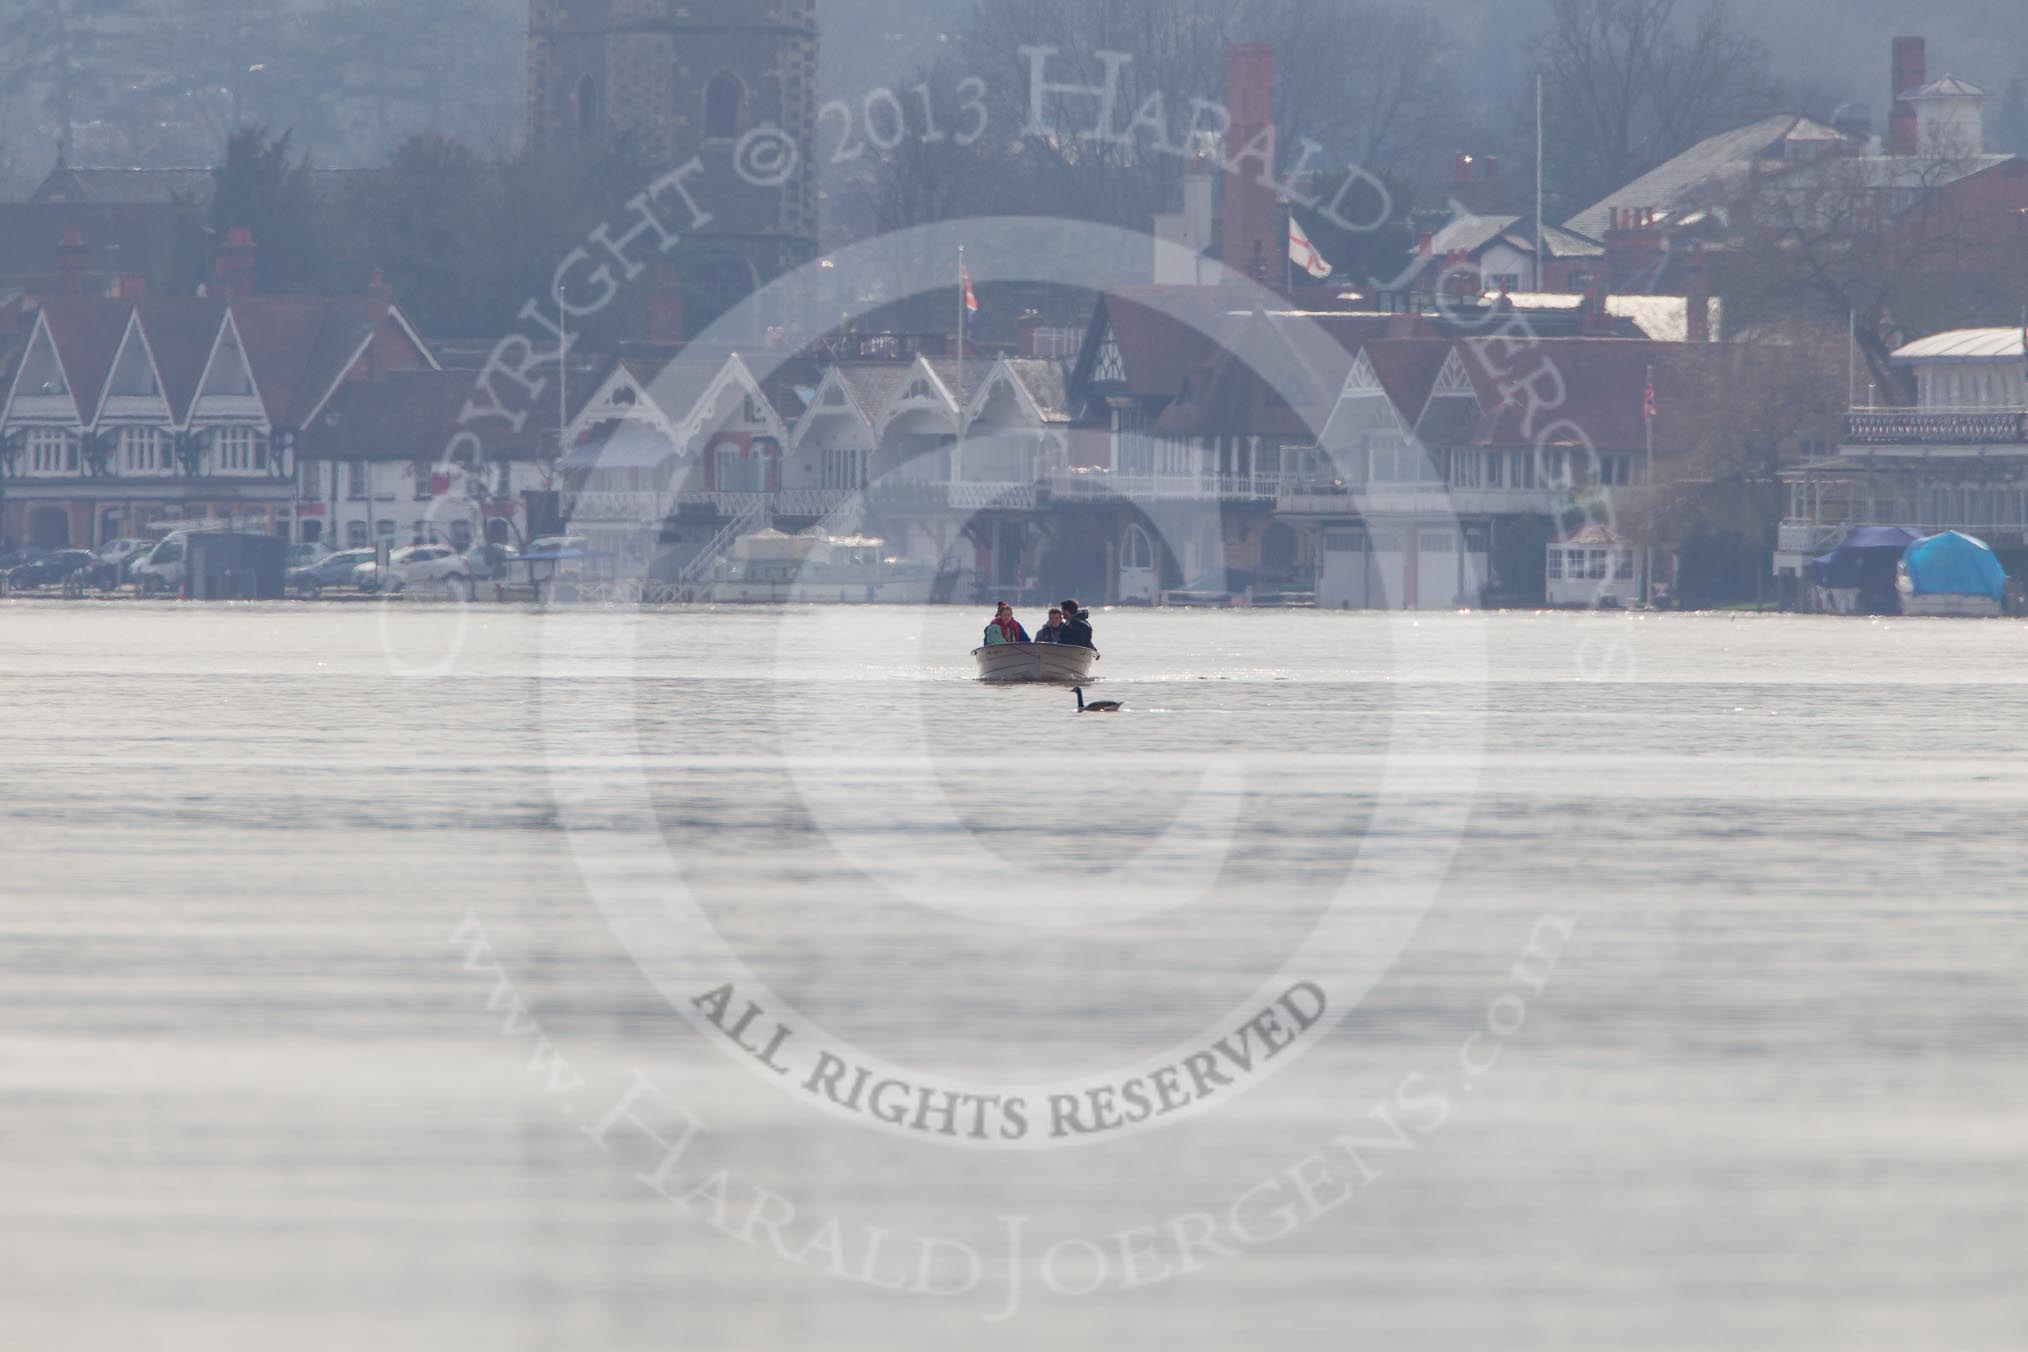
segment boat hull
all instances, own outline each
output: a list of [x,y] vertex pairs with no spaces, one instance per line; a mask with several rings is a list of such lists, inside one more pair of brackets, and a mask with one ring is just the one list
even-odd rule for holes
[[1969,617],[1982,618],[1999,617],[2004,613],[2002,603],[1998,598],[1969,594],[1930,593],[1902,596],[1902,614],[1908,617]]
[[1055,682],[1072,683],[1087,679],[1097,654],[1093,648],[1043,643],[985,645],[973,651],[980,680],[994,682]]

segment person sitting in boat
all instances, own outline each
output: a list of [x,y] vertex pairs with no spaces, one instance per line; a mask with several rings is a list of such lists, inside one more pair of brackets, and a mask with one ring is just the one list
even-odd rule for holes
[[1060,608],[1052,608],[1048,613],[1048,622],[1034,634],[1034,641],[1038,643],[1060,643],[1065,622],[1063,613]]
[[1010,605],[1003,601],[998,604],[995,617],[985,628],[984,642],[986,646],[1011,643],[1029,643],[1029,636],[1015,618]]
[[1063,629],[1054,641],[1059,644],[1089,648],[1095,648],[1094,633],[1088,617],[1089,612],[1082,610],[1074,599],[1065,599],[1061,606],[1064,619]]

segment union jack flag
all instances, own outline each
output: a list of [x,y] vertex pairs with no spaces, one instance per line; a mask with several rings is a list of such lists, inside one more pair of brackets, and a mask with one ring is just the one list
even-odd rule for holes
[[1657,399],[1653,368],[1649,366],[1646,373],[1646,381],[1644,393],[1644,419],[1652,424],[1657,415]]
[[964,309],[968,319],[976,316],[980,307],[973,286],[972,278],[968,265],[961,262],[960,270]]

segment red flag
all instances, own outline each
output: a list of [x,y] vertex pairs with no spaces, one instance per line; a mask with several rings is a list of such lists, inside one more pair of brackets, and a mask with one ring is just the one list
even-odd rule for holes
[[1657,415],[1657,400],[1653,369],[1650,365],[1647,370],[1644,398],[1644,419],[1649,422],[1654,421]]

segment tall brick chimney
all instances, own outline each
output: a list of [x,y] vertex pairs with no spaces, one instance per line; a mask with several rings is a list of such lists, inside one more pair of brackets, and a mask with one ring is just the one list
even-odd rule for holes
[[1665,232],[1657,222],[1654,208],[1650,207],[1612,208],[1609,227],[1604,236],[1605,255],[1602,277],[1610,286],[1636,292],[1647,291],[1666,248]]
[[212,293],[217,297],[231,301],[251,297],[254,293],[256,248],[250,228],[242,226],[231,228],[216,258]]
[[1015,321],[1017,354],[1024,358],[1036,358],[1037,337],[1042,325],[1041,315],[1033,309],[1024,309]]
[[[1231,120],[1224,153],[1226,163],[1221,248],[1222,261],[1235,272],[1249,275],[1256,259],[1278,260],[1284,253],[1274,180],[1279,168],[1275,136],[1275,59],[1272,44],[1236,43],[1228,46],[1226,99]],[[1279,268],[1269,269],[1278,278]]]
[[1505,211],[1505,191],[1500,175],[1500,162],[1496,155],[1475,156],[1459,151],[1453,160],[1453,180],[1449,190],[1451,196],[1468,211],[1476,215],[1495,215]]
[[1690,248],[1685,268],[1685,285],[1687,320],[1686,341],[1693,343],[1709,343],[1712,339],[1711,312],[1711,294],[1707,261],[1703,242],[1697,242]]
[[88,249],[78,226],[66,226],[63,231],[57,248],[58,274],[58,293],[66,297],[82,297],[85,292],[85,271]]
[[673,265],[665,263],[656,265],[646,299],[646,324],[648,341],[659,344],[679,344],[685,341],[684,301],[680,273]]
[[1892,110],[1890,115],[1888,153],[1899,156],[1915,155],[1919,148],[1917,111],[1905,98],[1926,85],[1926,41],[1917,35],[1894,38],[1892,46]]

